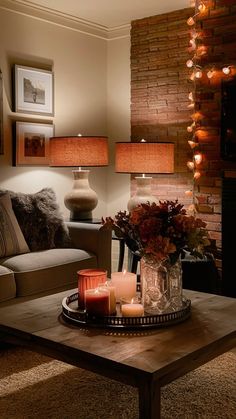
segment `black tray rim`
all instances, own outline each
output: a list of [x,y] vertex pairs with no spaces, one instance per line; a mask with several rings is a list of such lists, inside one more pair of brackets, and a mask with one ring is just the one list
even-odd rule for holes
[[85,310],[73,309],[69,305],[78,299],[79,292],[76,292],[63,298],[62,303],[62,317],[68,322],[80,327],[85,326],[97,328],[120,329],[131,329],[129,330],[146,329],[161,328],[174,325],[182,322],[188,319],[191,314],[191,300],[183,298],[183,308],[172,312],[157,314],[145,314],[140,317],[124,317],[117,315],[106,316],[102,317],[88,316]]

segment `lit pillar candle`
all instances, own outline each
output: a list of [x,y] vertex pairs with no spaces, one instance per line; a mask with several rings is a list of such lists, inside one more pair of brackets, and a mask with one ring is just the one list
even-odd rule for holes
[[109,314],[114,315],[112,314],[116,314],[116,289],[111,280],[107,280],[104,284],[99,284],[99,288],[104,288],[109,290],[110,294],[110,305]]
[[138,317],[143,316],[144,312],[144,310],[143,306],[138,300],[134,299],[133,299],[129,302],[126,300],[121,300],[121,313],[123,317]]
[[111,274],[111,276],[112,282],[115,287],[116,296],[116,300],[118,300],[122,297],[132,300],[130,299],[136,296],[137,279],[136,274],[125,271],[122,272],[115,272]]
[[109,290],[104,289],[100,288],[95,288],[97,289],[93,289],[85,290],[85,307],[88,314],[100,317],[107,316],[109,315],[110,301],[110,294]]

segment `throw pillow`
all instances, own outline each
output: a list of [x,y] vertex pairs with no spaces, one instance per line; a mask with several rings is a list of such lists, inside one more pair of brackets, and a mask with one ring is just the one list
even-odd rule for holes
[[67,227],[64,222],[63,217],[59,211],[59,207],[56,201],[56,196],[54,191],[50,188],[45,188],[40,191],[32,194],[9,192],[11,199],[13,209],[19,224],[31,251],[36,251],[59,247],[61,248],[70,246],[70,241]]
[[0,258],[29,252],[29,248],[26,242],[15,215],[13,211],[10,196],[9,194],[5,194],[0,197]]

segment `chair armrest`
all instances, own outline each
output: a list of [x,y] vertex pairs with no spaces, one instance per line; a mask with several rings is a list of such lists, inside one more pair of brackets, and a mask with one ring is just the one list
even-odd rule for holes
[[72,241],[72,245],[76,248],[79,248],[93,253],[97,256],[98,268],[106,269],[109,277],[111,273],[111,244],[112,236],[111,231],[106,229],[102,229],[102,224],[96,224],[75,222],[67,221],[66,225],[68,228],[70,237]]

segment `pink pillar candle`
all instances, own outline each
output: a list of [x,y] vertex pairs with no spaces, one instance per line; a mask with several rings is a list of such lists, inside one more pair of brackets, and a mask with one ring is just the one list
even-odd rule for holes
[[115,272],[111,274],[111,276],[112,282],[115,287],[116,291],[116,300],[118,300],[123,297],[129,299],[135,297],[136,293],[137,281],[136,274],[130,272],[124,271],[122,272]]
[[95,289],[91,289],[85,290],[85,307],[88,314],[100,317],[107,316],[109,315],[110,301],[110,291],[103,288],[97,288]]
[[104,283],[107,279],[107,271],[99,269],[85,269],[77,272],[78,278],[78,293],[79,295],[78,300],[79,308],[84,309],[85,307],[84,294],[86,289],[93,289],[97,287],[99,283]]

